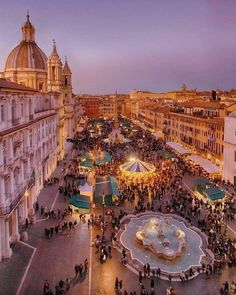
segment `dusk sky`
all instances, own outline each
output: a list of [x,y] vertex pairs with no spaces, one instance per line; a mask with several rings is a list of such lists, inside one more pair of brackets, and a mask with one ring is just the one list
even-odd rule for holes
[[148,90],[153,91],[178,90],[184,82],[189,88],[208,89],[213,89],[217,88],[226,89],[236,88],[236,0],[177,0],[116,0],[59,0],[23,1],[19,0],[11,1],[0,0],[0,70],[4,69],[6,59],[11,50],[21,41],[21,27],[26,19],[27,9],[30,13],[30,19],[36,30],[36,41],[39,47],[49,56],[52,45],[52,38],[56,40],[58,52],[63,60],[66,54],[73,74],[73,88],[75,93],[95,93],[128,92],[132,89]]

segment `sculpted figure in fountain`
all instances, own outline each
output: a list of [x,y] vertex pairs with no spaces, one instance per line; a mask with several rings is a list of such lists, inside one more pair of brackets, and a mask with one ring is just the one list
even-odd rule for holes
[[143,245],[144,247],[149,249],[155,253],[159,256],[164,258],[168,260],[173,260],[179,256],[181,256],[182,251],[183,251],[187,244],[186,234],[181,229],[170,223],[170,219],[152,218],[147,222],[139,228],[139,229],[136,233],[136,237],[137,241]]

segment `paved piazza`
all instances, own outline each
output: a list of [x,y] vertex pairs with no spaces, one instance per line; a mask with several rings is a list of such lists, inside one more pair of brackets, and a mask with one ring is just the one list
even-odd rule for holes
[[[153,202],[153,207],[146,210],[141,206],[151,204],[151,190],[146,190],[146,194],[141,194],[137,186],[130,191],[123,186],[122,200],[119,205],[113,207],[113,219],[109,207],[104,207],[104,213],[106,226],[104,232],[105,241],[104,246],[100,239],[102,234],[100,222],[96,219],[103,216],[103,209],[100,205],[92,210],[93,215],[87,214],[82,219],[80,214],[75,212],[64,217],[61,222],[78,222],[72,229],[52,234],[49,238],[45,236],[45,229],[55,227],[59,221],[58,215],[47,219],[41,211],[42,206],[47,211],[63,212],[68,205],[67,196],[59,191],[59,186],[64,186],[65,177],[74,162],[70,156],[75,153],[71,150],[70,155],[65,161],[60,163],[53,176],[59,179],[59,183],[45,186],[38,197],[39,210],[35,213],[37,223],[21,227],[20,233],[27,232],[28,240],[16,243],[12,249],[13,253],[11,258],[0,263],[0,294],[7,295],[43,295],[44,280],[48,281],[50,287],[55,295],[55,286],[62,280],[69,279],[69,287],[65,294],[98,295],[127,294],[136,291],[136,294],[141,294],[141,286],[139,280],[139,271],[142,272],[142,286],[147,292],[151,292],[150,281],[154,279],[154,294],[165,294],[170,287],[174,288],[175,294],[194,295],[216,295],[227,279],[229,283],[235,280],[235,268],[223,263],[221,270],[210,270],[202,269],[202,264],[208,265],[214,262],[213,253],[207,249],[208,238],[202,230],[198,229],[199,221],[207,218],[207,209],[204,205],[197,214],[190,214],[188,207],[183,211],[184,218],[169,211],[169,206],[176,206],[171,203],[173,193],[181,192],[185,189],[185,194],[192,195],[191,188],[196,176],[187,174],[183,176],[182,182],[175,174],[176,180],[179,184],[177,190],[163,190],[162,198],[155,198],[157,202]],[[187,238],[187,245],[180,257],[175,261],[167,261],[157,258],[154,253],[138,244],[135,238],[135,234],[148,219],[157,217],[167,219],[185,233]],[[228,221],[227,237],[235,238],[235,221]],[[88,268],[79,275],[75,276],[75,265],[84,264],[86,258],[88,262]],[[122,289],[115,289],[115,277],[122,281]],[[150,279],[148,272],[144,275],[144,266],[147,262],[151,266]],[[153,274],[151,270],[161,268],[160,278]],[[189,277],[182,282],[181,275],[184,271]],[[93,183],[93,174],[88,174],[87,181]],[[188,274],[191,266],[194,271],[194,275]],[[107,251],[107,259],[103,260],[104,251]],[[114,156],[114,147],[108,151]],[[126,198],[129,194],[133,196],[133,200]],[[124,183],[120,182],[120,190]],[[201,271],[197,272],[198,266]]]

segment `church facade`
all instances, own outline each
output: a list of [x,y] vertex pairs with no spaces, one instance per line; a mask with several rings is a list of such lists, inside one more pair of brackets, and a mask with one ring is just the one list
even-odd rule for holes
[[54,41],[51,55],[47,57],[43,51],[39,48],[35,40],[35,29],[28,16],[22,27],[22,39],[19,45],[14,48],[7,58],[4,71],[0,73],[0,260],[11,256],[11,249],[10,245],[19,239],[19,226],[25,223],[27,218],[34,220],[34,208],[37,197],[47,179],[51,176],[59,161],[65,157],[66,139],[72,137],[76,128],[79,112],[72,93],[72,74],[67,59],[63,66]]

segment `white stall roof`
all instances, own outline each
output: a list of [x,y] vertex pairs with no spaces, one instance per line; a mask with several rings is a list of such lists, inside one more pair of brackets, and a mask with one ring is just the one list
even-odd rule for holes
[[200,166],[207,172],[210,174],[220,174],[222,171],[220,167],[214,164],[210,161],[200,156],[196,155],[192,155],[188,157],[188,158]]
[[163,138],[163,133],[160,131],[156,131],[158,132],[153,132],[152,135],[156,138]]
[[180,144],[176,142],[167,142],[166,144],[177,152],[181,155],[187,154],[191,154],[191,152],[185,148],[185,147]]

